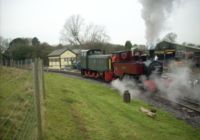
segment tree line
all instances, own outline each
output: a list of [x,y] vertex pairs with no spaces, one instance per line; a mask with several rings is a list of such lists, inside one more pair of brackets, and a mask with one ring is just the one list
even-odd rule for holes
[[[48,54],[55,49],[47,43],[40,43],[40,41],[35,37],[33,38],[16,38],[10,41],[6,46],[1,43],[0,50],[0,55],[1,59],[6,60],[20,60],[31,59],[36,57],[40,57],[44,62],[46,65],[48,62]],[[2,40],[4,40],[3,38]]]
[[126,50],[131,48],[132,46],[131,42],[129,41],[126,42],[125,45],[118,45],[109,43],[109,39],[110,39],[109,35],[107,34],[104,26],[102,26],[91,23],[90,24],[86,23],[84,19],[79,15],[73,15],[67,19],[65,23],[61,32],[60,41],[63,44],[55,45],[50,45],[47,43],[43,42],[41,43],[37,37],[29,38],[23,38],[19,37],[12,40],[6,39],[0,36],[0,59],[15,60],[22,60],[29,59],[37,57],[39,57],[43,60],[45,65],[48,65],[48,54],[57,49],[67,48],[72,50],[75,49],[101,49],[105,51],[107,53],[111,53],[115,51]]
[[4,37],[0,37],[1,38],[0,43],[0,59],[3,60],[20,60],[31,59],[37,57],[43,59],[45,65],[48,65],[48,54],[57,49],[61,49],[65,48],[73,50],[74,49],[93,49],[93,48],[97,49],[101,49],[106,51],[106,53],[111,53],[115,51],[123,50],[126,48],[122,45],[115,45],[110,43],[100,42],[92,42],[94,43],[88,42],[84,43],[80,45],[81,44],[68,44],[64,45],[62,44],[54,45],[50,45],[47,43],[43,42],[41,43],[37,37],[31,38],[16,38],[12,40],[4,39],[2,38]]
[[[48,54],[57,49],[67,48],[72,50],[75,49],[94,49],[92,48],[104,50],[107,53],[111,53],[117,51],[126,50],[130,50],[131,48],[144,47],[146,46],[144,45],[138,45],[136,44],[132,45],[131,41],[127,40],[124,45],[118,45],[109,43],[110,38],[106,31],[105,27],[91,23],[86,23],[84,19],[79,15],[73,15],[67,19],[64,25],[60,35],[60,42],[63,44],[53,45],[49,45],[48,43],[44,42],[41,43],[37,37],[29,38],[16,38],[12,40],[8,39],[6,39],[0,36],[0,59],[18,60],[22,60],[29,59],[36,57],[41,57],[39,58],[43,59],[45,65],[48,65]],[[171,42],[176,42],[177,35],[174,33],[168,33],[161,41],[163,40]],[[184,43],[184,44],[189,45],[195,45],[193,44],[188,44]]]

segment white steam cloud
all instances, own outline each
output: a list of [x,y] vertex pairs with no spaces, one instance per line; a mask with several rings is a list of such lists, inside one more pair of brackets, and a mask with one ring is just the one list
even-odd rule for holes
[[[196,101],[200,102],[200,76],[199,72],[193,73],[195,72],[192,72],[191,68],[186,66],[182,67],[178,66],[178,67],[173,65],[172,68],[169,73],[165,73],[167,74],[167,78],[162,78],[154,77],[153,80],[155,81],[158,91],[158,93],[150,93],[146,95],[153,94],[158,94],[169,99],[174,101],[185,98],[189,98]],[[122,97],[124,93],[127,89],[130,93],[132,98],[136,97],[140,97],[140,94],[144,93],[141,89],[136,83],[133,79],[124,78],[125,79],[121,80],[117,79],[111,82],[112,87],[118,90],[121,96],[122,94]],[[141,78],[141,80],[146,80],[145,78]],[[168,79],[168,80],[165,79],[169,78]]]
[[144,19],[146,27],[146,36],[145,36],[147,41],[147,45],[150,47],[154,47],[155,43],[163,29],[165,28],[165,24],[167,19],[172,11],[173,7],[173,4],[175,0],[139,0],[139,1],[142,5],[143,6],[142,11],[142,18]]
[[117,79],[111,82],[112,87],[118,90],[121,96],[123,96],[124,92],[127,90],[128,90],[131,96],[131,99],[133,99],[133,98],[138,96],[140,93],[140,91],[134,80],[131,80],[127,78],[123,78],[123,80],[121,80]]
[[200,101],[200,81],[200,75],[198,74],[192,75],[192,70],[188,67],[174,67],[169,75],[169,76],[171,79],[171,81],[169,81],[169,85],[166,81],[164,82],[163,83],[163,79],[155,79],[156,84],[158,89],[163,95],[164,96],[171,100],[176,100],[181,99],[186,97],[195,100]]

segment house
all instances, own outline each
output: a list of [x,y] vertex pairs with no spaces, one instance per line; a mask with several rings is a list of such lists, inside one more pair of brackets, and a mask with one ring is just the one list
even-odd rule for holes
[[49,68],[52,69],[63,69],[68,66],[71,66],[75,61],[76,63],[77,58],[77,54],[71,50],[69,49],[63,48],[65,49],[59,49],[54,51],[48,55],[49,63]]

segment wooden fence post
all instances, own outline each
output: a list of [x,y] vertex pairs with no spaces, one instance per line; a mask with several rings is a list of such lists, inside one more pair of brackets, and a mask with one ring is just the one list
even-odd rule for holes
[[13,67],[13,59],[11,59],[10,63],[10,67]]
[[14,66],[16,69],[17,66],[16,59],[14,62]]
[[17,60],[17,66],[19,69],[19,60]]
[[43,64],[43,62],[40,58],[39,64],[40,70],[40,77],[39,75],[40,79],[41,83],[40,82],[41,88],[41,92],[44,98],[45,98],[45,91],[44,78]]
[[19,61],[21,62],[20,68],[22,69],[23,65],[23,60]]
[[[42,120],[44,120],[44,114],[45,116],[44,111],[44,106],[45,92],[44,80],[43,65],[43,60],[41,59],[39,59],[39,77],[40,87],[40,91],[41,93],[40,94],[42,99],[41,104],[42,104],[41,109],[42,112],[41,113]],[[42,121],[42,128],[44,131],[45,122],[46,121]]]
[[37,118],[38,134],[38,140],[43,140],[43,129],[42,124],[43,124],[42,120],[41,103],[42,103],[41,99],[40,88],[39,73],[39,63],[37,58],[36,57],[33,65],[34,81],[35,97],[36,102],[35,100],[36,108]]

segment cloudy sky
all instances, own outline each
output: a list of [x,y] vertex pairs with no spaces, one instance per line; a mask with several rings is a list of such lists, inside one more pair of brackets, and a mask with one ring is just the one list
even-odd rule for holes
[[[92,23],[105,26],[107,32],[111,39],[110,42],[117,44],[124,44],[126,40],[131,40],[132,43],[139,43],[146,44],[145,35],[145,25],[143,20],[141,17],[141,11],[142,7],[138,0],[0,0],[0,35],[5,38],[28,37],[37,37],[42,42],[47,42],[50,44],[59,44],[60,32],[67,18],[68,18],[72,15],[77,14],[81,15],[87,23]],[[166,23],[166,26],[160,36],[161,39],[166,33],[171,32],[175,32],[178,36],[177,41],[180,43],[185,42],[189,42],[196,43],[200,44],[200,0],[177,0],[179,1],[174,7],[170,17]]]

